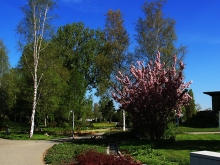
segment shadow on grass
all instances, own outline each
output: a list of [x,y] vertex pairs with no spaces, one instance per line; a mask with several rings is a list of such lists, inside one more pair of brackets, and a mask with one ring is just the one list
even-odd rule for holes
[[120,145],[125,146],[133,146],[140,147],[138,146],[148,145],[152,146],[152,148],[156,149],[175,150],[188,150],[197,151],[201,150],[216,151],[220,151],[220,140],[182,140],[178,141],[166,140],[160,139],[162,140],[131,140],[125,141],[120,143]]

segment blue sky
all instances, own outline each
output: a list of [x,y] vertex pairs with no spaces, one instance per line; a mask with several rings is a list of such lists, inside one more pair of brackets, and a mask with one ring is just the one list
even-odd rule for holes
[[[192,87],[194,94],[196,103],[199,103],[203,109],[210,108],[211,106],[211,97],[202,93],[206,91],[220,91],[220,78],[219,74],[220,68],[220,9],[220,0],[214,0],[211,1],[207,0],[168,0],[164,7],[163,11],[165,16],[172,18],[176,21],[176,33],[178,37],[177,46],[183,45],[188,46],[188,52],[185,61],[186,65],[185,74],[185,81],[187,82],[191,80],[193,81]],[[110,9],[117,10],[115,9],[120,9],[124,15],[125,26],[132,40],[135,33],[134,28],[135,23],[139,17],[143,16],[141,11],[141,7],[145,0],[58,0],[57,3],[59,7],[53,11],[60,17],[52,23],[57,27],[70,23],[82,21],[87,26],[91,28],[99,28],[103,29],[105,21],[104,14]],[[23,16],[20,7],[26,3],[26,0],[0,0],[0,37],[8,49],[11,66],[15,67],[21,54],[17,49],[16,42],[17,44],[17,39],[15,31],[16,27]]]

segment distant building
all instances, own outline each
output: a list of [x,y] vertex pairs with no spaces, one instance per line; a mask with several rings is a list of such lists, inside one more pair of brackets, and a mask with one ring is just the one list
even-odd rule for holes
[[214,91],[210,92],[203,92],[203,93],[208,95],[212,97],[212,110],[218,112],[216,111],[220,111],[220,91]]

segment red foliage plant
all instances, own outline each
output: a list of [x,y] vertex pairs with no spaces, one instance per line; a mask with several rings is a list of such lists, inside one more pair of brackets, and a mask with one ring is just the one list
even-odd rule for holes
[[91,150],[89,150],[84,153],[81,154],[76,157],[76,162],[78,162],[74,165],[141,165],[141,163],[138,163],[134,161],[131,157],[127,156],[126,156],[108,155],[103,153],[99,153],[95,151]]
[[137,61],[138,66],[137,68],[133,65],[131,65],[130,72],[133,78],[131,81],[127,76],[123,75],[119,71],[119,77],[116,77],[121,85],[122,89],[115,87],[112,93],[114,100],[121,104],[121,108],[128,112],[132,114],[134,128],[140,130],[139,132],[140,134],[149,136],[152,139],[159,139],[163,137],[165,130],[167,126],[170,121],[171,113],[172,115],[176,109],[178,115],[181,113],[181,106],[188,104],[188,100],[190,97],[187,92],[187,90],[192,82],[184,83],[183,81],[184,77],[183,75],[184,65],[182,61],[180,61],[178,70],[176,66],[177,57],[175,55],[173,58],[173,62],[170,68],[165,68],[165,63],[161,63],[160,59],[160,55],[159,51],[153,64],[150,60],[146,67],[145,67],[143,62]]

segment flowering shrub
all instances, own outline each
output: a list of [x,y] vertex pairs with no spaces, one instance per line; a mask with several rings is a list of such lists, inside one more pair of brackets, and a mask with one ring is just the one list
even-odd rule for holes
[[103,153],[99,153],[95,151],[91,150],[89,150],[84,153],[79,155],[76,158],[76,162],[78,162],[74,165],[141,165],[141,163],[138,163],[134,161],[131,157],[127,156],[126,156],[108,155]]
[[133,65],[131,65],[130,72],[133,80],[129,80],[128,76],[122,75],[120,71],[117,78],[123,90],[121,90],[114,86],[114,91],[112,91],[112,95],[114,99],[121,104],[121,108],[128,112],[132,114],[133,120],[133,127],[139,134],[150,137],[152,139],[157,139],[162,138],[167,127],[170,121],[169,119],[176,109],[178,115],[180,115],[182,106],[188,103],[188,99],[191,97],[187,94],[187,90],[192,82],[186,83],[183,82],[184,77],[183,75],[184,65],[182,61],[179,64],[178,72],[176,69],[176,56],[174,56],[172,65],[170,68],[166,68],[164,63],[161,63],[160,58],[160,54],[159,51],[154,62],[149,62],[145,68],[144,63],[139,61],[137,62],[138,66],[137,68]]

